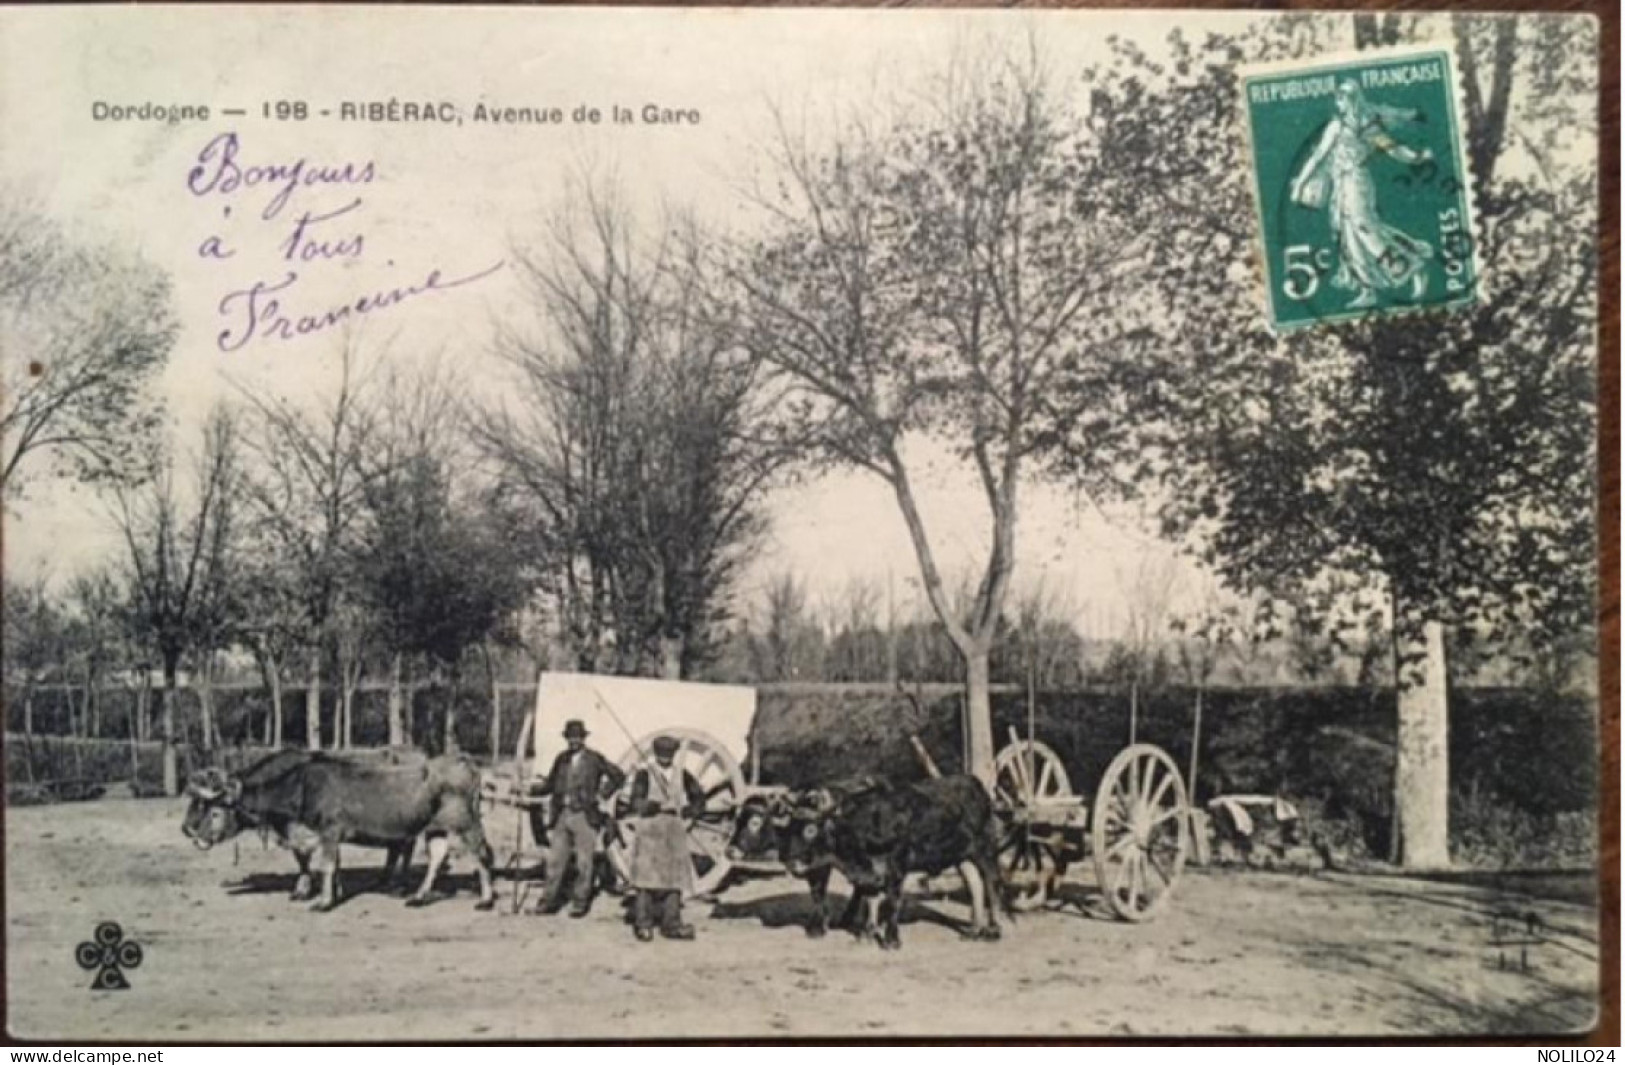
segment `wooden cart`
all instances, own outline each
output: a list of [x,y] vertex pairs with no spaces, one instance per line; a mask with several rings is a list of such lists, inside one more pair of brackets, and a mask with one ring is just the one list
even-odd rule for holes
[[513,908],[522,906],[527,872],[543,864],[546,840],[545,814],[548,800],[540,791],[555,757],[565,747],[561,734],[565,721],[579,718],[589,730],[589,745],[620,766],[628,782],[605,806],[610,817],[605,851],[611,871],[623,881],[628,876],[636,823],[625,801],[632,777],[656,735],[669,735],[681,743],[675,760],[703,786],[706,804],[687,828],[694,868],[694,895],[709,895],[720,888],[733,866],[726,853],[737,805],[756,789],[754,769],[748,781],[742,766],[748,755],[757,706],[754,688],[581,674],[545,673],[539,679],[535,709],[522,726],[514,757],[489,768],[481,779],[487,829],[498,859],[515,883]]
[[1152,744],[1136,743],[1119,752],[1108,766],[1095,791],[1093,805],[1075,793],[1064,765],[1055,751],[1037,739],[1019,737],[1012,728],[1008,744],[996,755],[994,803],[1001,822],[1000,866],[1012,891],[1012,906],[1021,911],[1042,907],[1055,895],[1070,864],[1092,857],[1100,891],[1113,914],[1127,921],[1143,921],[1154,915],[1167,901],[1183,869],[1190,847],[1191,820],[1185,783],[1170,755]]

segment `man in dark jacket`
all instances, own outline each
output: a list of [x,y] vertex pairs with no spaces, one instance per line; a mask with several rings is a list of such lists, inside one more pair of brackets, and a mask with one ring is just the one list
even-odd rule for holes
[[583,917],[589,910],[594,882],[594,861],[600,829],[604,820],[601,802],[616,792],[625,781],[624,772],[585,744],[588,732],[580,719],[567,721],[563,734],[568,747],[556,758],[540,793],[550,797],[549,812],[550,843],[545,894],[536,913],[553,914],[563,907],[566,872],[573,856],[576,867],[570,913],[571,917]]
[[693,775],[674,762],[680,743],[672,736],[659,736],[652,741],[653,759],[638,769],[631,790],[631,811],[636,816],[630,882],[636,893],[634,901],[634,929],[638,941],[650,941],[658,911],[662,934],[669,939],[694,939],[694,927],[681,923],[681,897],[692,888],[693,867],[688,847],[687,825],[700,813],[705,801],[704,791]]

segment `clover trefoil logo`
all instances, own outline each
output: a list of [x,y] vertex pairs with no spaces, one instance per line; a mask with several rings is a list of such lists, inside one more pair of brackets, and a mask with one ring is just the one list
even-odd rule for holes
[[119,923],[108,921],[98,925],[93,934],[93,940],[79,943],[75,952],[76,961],[82,969],[96,971],[90,990],[127,990],[130,986],[122,970],[139,968],[143,959],[143,951],[138,943],[125,939]]

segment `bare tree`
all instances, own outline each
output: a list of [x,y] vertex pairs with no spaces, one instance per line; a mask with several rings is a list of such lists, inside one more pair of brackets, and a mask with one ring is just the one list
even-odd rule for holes
[[63,663],[65,619],[49,592],[45,578],[41,576],[25,582],[6,579],[3,596],[4,614],[5,673],[8,684],[21,693],[23,735],[30,740],[35,730],[35,698],[37,690]]
[[122,601],[116,580],[109,570],[100,569],[75,576],[68,593],[74,662],[81,684],[81,726],[83,736],[99,736],[101,731],[99,690],[112,663],[119,638]]
[[162,409],[146,388],[165,362],[176,336],[168,277],[148,263],[105,247],[76,246],[60,228],[7,197],[0,205],[0,377],[0,495],[21,491],[27,458],[50,455],[61,471],[88,480],[140,476]]
[[829,605],[828,612],[830,641],[825,672],[826,679],[837,681],[874,681],[881,680],[890,639],[880,626],[882,591],[874,581],[861,577],[852,577]]
[[808,593],[804,583],[792,572],[784,571],[770,580],[756,608],[750,644],[751,669],[754,676],[764,682],[825,679],[825,651],[823,633],[809,607]]
[[307,747],[321,748],[322,659],[344,577],[345,554],[364,509],[366,468],[363,459],[377,424],[365,380],[358,372],[354,338],[346,338],[340,353],[340,373],[336,393],[309,411],[284,399],[246,393],[254,408],[253,427],[247,438],[255,460],[246,483],[259,536],[293,585],[289,598],[296,602],[307,668],[306,709]]
[[700,259],[701,236],[689,222],[664,225],[650,239],[615,195],[581,191],[570,208],[555,217],[545,241],[514,256],[540,313],[537,330],[507,334],[501,352],[515,370],[524,399],[485,412],[475,431],[482,446],[498,467],[507,505],[522,513],[580,669],[683,676],[709,656],[713,630],[725,619],[736,574],[761,529],[758,502],[786,452],[752,435],[763,421],[759,362],[735,342],[734,317]]
[[124,542],[136,629],[156,655],[163,677],[161,706],[164,788],[167,795],[179,794],[179,779],[175,747],[179,668],[184,656],[196,648],[200,632],[212,622],[207,616],[228,576],[239,480],[238,437],[235,419],[225,409],[216,409],[204,425],[202,449],[194,468],[191,489],[184,497],[178,488],[172,458],[160,459],[158,475],[137,487],[117,486],[113,494],[114,518]]
[[1024,683],[1030,681],[1039,690],[1051,690],[1080,684],[1083,650],[1081,638],[1071,620],[1076,612],[1070,593],[1039,583],[1033,584],[1016,597],[1013,629],[1010,638],[1019,661],[1020,680]]

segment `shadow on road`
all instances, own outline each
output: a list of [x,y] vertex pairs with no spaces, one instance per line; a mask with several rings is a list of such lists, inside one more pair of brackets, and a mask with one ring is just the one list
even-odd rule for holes
[[[788,927],[805,928],[814,916],[813,903],[809,893],[803,891],[783,893],[743,902],[719,901],[713,907],[709,916],[714,920],[753,920],[763,927],[776,929]],[[968,901],[950,893],[929,895],[904,895],[899,925],[928,924],[941,926],[964,936],[971,929],[971,922],[946,916],[924,903],[941,899],[961,901],[968,907]],[[846,930],[835,928],[835,923],[842,915],[851,896],[832,891],[827,894],[825,905],[832,933]]]
[[[348,871],[342,873],[343,892],[336,906],[343,906],[360,895],[405,899],[416,890],[426,872],[426,867],[413,867],[401,881],[393,883],[385,879],[381,869]],[[251,873],[235,881],[228,881],[223,885],[228,896],[280,895],[290,896],[298,879],[297,872],[282,873]],[[442,873],[429,897],[430,902],[443,901],[464,893],[478,895],[478,876],[472,872],[462,873]],[[320,875],[313,873],[313,879],[319,889]]]

